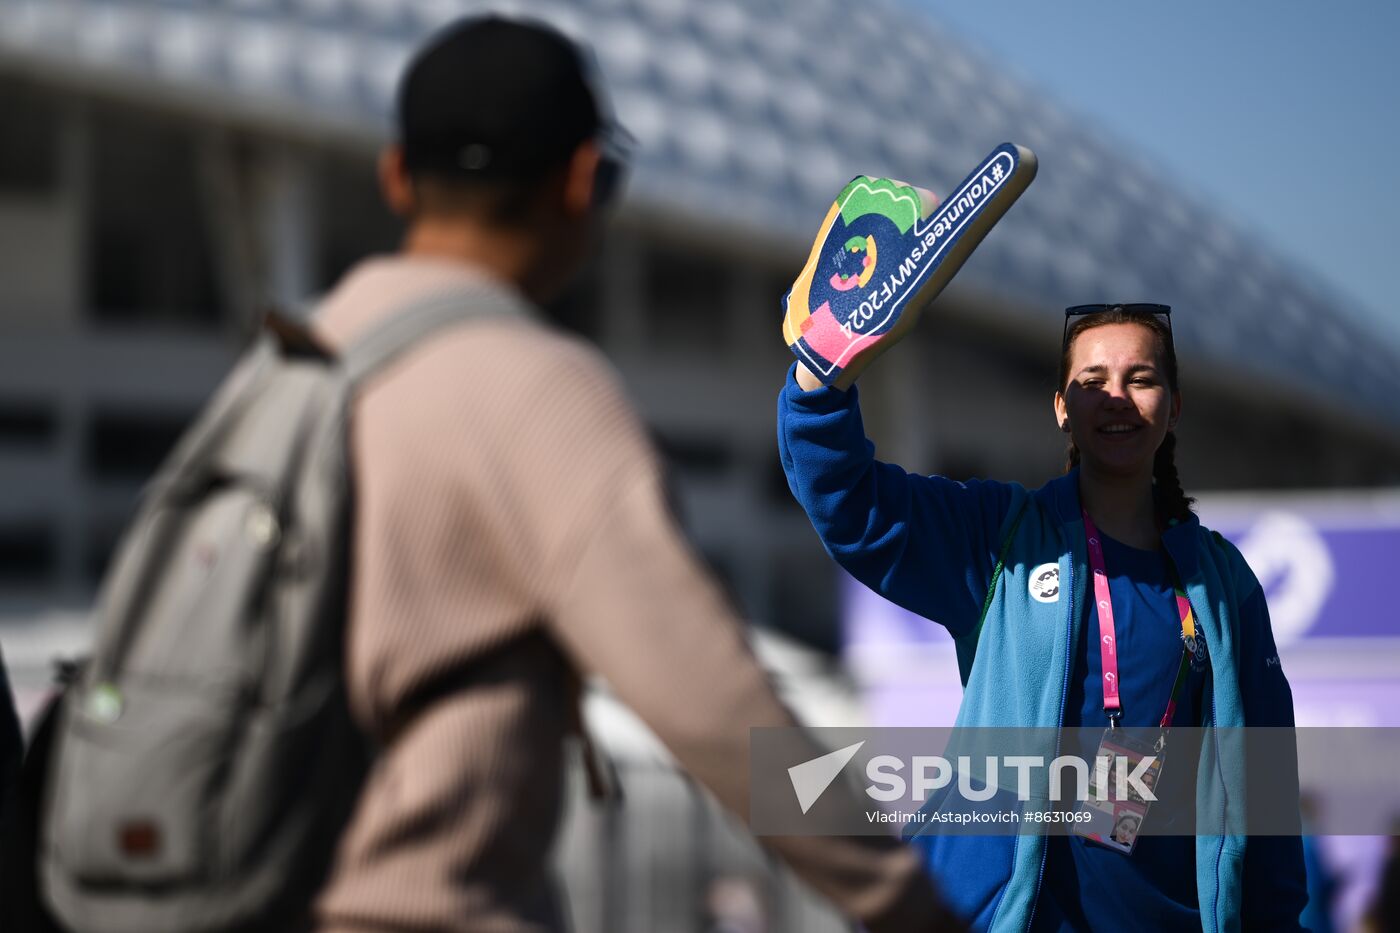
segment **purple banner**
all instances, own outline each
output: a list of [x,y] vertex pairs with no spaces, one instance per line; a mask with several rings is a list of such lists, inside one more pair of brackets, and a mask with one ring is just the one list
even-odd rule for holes
[[1340,499],[1263,502],[1250,509],[1249,500],[1230,499],[1214,510],[1220,514],[1210,524],[1238,546],[1266,590],[1276,638],[1282,646],[1303,637],[1400,637],[1400,613],[1393,585],[1400,551],[1400,517],[1379,503],[1367,509],[1363,504],[1387,501],[1368,499],[1348,504]]
[[[1400,603],[1393,583],[1400,579],[1400,494],[1254,495],[1202,496],[1198,508],[1204,522],[1238,546],[1266,591],[1275,638],[1293,689],[1299,725],[1400,726]],[[951,724],[961,693],[951,639],[938,624],[895,607],[847,576],[841,590],[847,657],[864,686],[873,721],[886,725]]]

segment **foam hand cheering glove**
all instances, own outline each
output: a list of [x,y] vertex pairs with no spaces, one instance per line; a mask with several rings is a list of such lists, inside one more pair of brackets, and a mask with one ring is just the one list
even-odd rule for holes
[[999,147],[940,204],[932,192],[897,181],[857,176],[842,190],[825,217],[808,258],[790,291],[784,297],[784,340],[807,369],[825,385],[847,389],[867,364],[901,337],[942,290],[987,233],[1035,177],[1036,157],[1028,149],[1009,143]]

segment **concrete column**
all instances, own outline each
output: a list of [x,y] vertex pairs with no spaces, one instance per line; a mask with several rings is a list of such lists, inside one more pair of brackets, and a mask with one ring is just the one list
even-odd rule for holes
[[292,309],[311,296],[316,286],[315,263],[319,252],[311,167],[305,155],[288,148],[270,148],[259,155],[255,187],[255,251],[262,273],[265,298],[283,309]]
[[[89,537],[93,494],[83,470],[84,445],[91,413],[91,402],[83,387],[80,374],[73,372],[72,377],[62,379],[54,399],[57,415],[57,431],[54,439],[52,487],[65,490],[55,509],[57,563],[55,577],[59,591],[74,599],[88,590],[85,551]],[[65,107],[59,155],[61,162],[60,186],[76,231],[84,232],[90,215],[92,142],[90,117],[86,107],[77,100]],[[65,316],[64,336],[57,341],[69,367],[77,363],[85,314],[78,306],[87,296],[74,293],[74,303]],[[72,249],[75,280],[83,280],[82,271],[88,267],[86,237],[80,235]]]
[[259,239],[254,226],[256,205],[249,201],[250,182],[248,166],[239,159],[234,136],[218,130],[208,130],[199,143],[199,177],[218,288],[228,311],[225,329],[234,333],[246,332],[255,326],[267,293],[255,251]]
[[764,373],[772,354],[766,351],[765,342],[778,340],[777,314],[764,290],[770,280],[764,277],[762,267],[736,265],[729,289],[733,374],[754,397],[754,403],[734,412],[735,419],[729,437],[735,449],[733,484],[740,527],[732,528],[726,545],[734,557],[733,579],[747,610],[755,620],[772,621],[776,616],[772,582],[779,571],[778,556],[784,543],[775,532],[777,511],[767,499],[766,488],[772,459],[776,456],[773,434],[773,405],[762,403],[763,394],[772,395],[782,372]]

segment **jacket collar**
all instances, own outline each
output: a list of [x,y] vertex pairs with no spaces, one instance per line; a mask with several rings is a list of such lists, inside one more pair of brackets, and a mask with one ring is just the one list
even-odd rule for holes
[[[1080,497],[1078,491],[1079,469],[1075,467],[1064,475],[1051,480],[1034,493],[1039,502],[1057,518],[1061,525],[1079,535],[1083,535]],[[1187,520],[1176,522],[1163,533],[1163,545],[1184,580],[1196,574],[1198,557],[1196,546],[1200,522],[1194,511]]]
[[1054,514],[1062,525],[1081,523],[1081,510],[1078,489],[1079,468],[1075,467],[1064,475],[1051,480],[1034,493],[1042,505]]

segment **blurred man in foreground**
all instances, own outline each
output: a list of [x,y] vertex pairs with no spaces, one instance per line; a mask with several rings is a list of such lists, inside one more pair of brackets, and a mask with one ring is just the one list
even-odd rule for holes
[[[612,371],[592,348],[541,325],[535,308],[557,296],[580,266],[622,165],[609,146],[613,131],[587,81],[579,51],[550,29],[494,18],[462,21],[435,37],[410,66],[399,95],[399,141],[380,160],[387,202],[409,225],[401,253],[365,261],[349,273],[324,302],[314,326],[333,349],[423,296],[486,288],[517,311],[446,330],[378,376],[356,399],[350,465],[356,482],[347,683],[356,717],[382,748],[316,911],[321,931],[456,930],[557,930],[565,925],[546,873],[546,856],[560,817],[564,742],[576,712],[576,671],[600,674],[728,809],[747,817],[748,729],[793,724],[749,651],[738,621],[681,537],[666,506],[657,457]],[[766,839],[804,879],[874,931],[941,929],[943,915],[913,852],[883,837]]]

